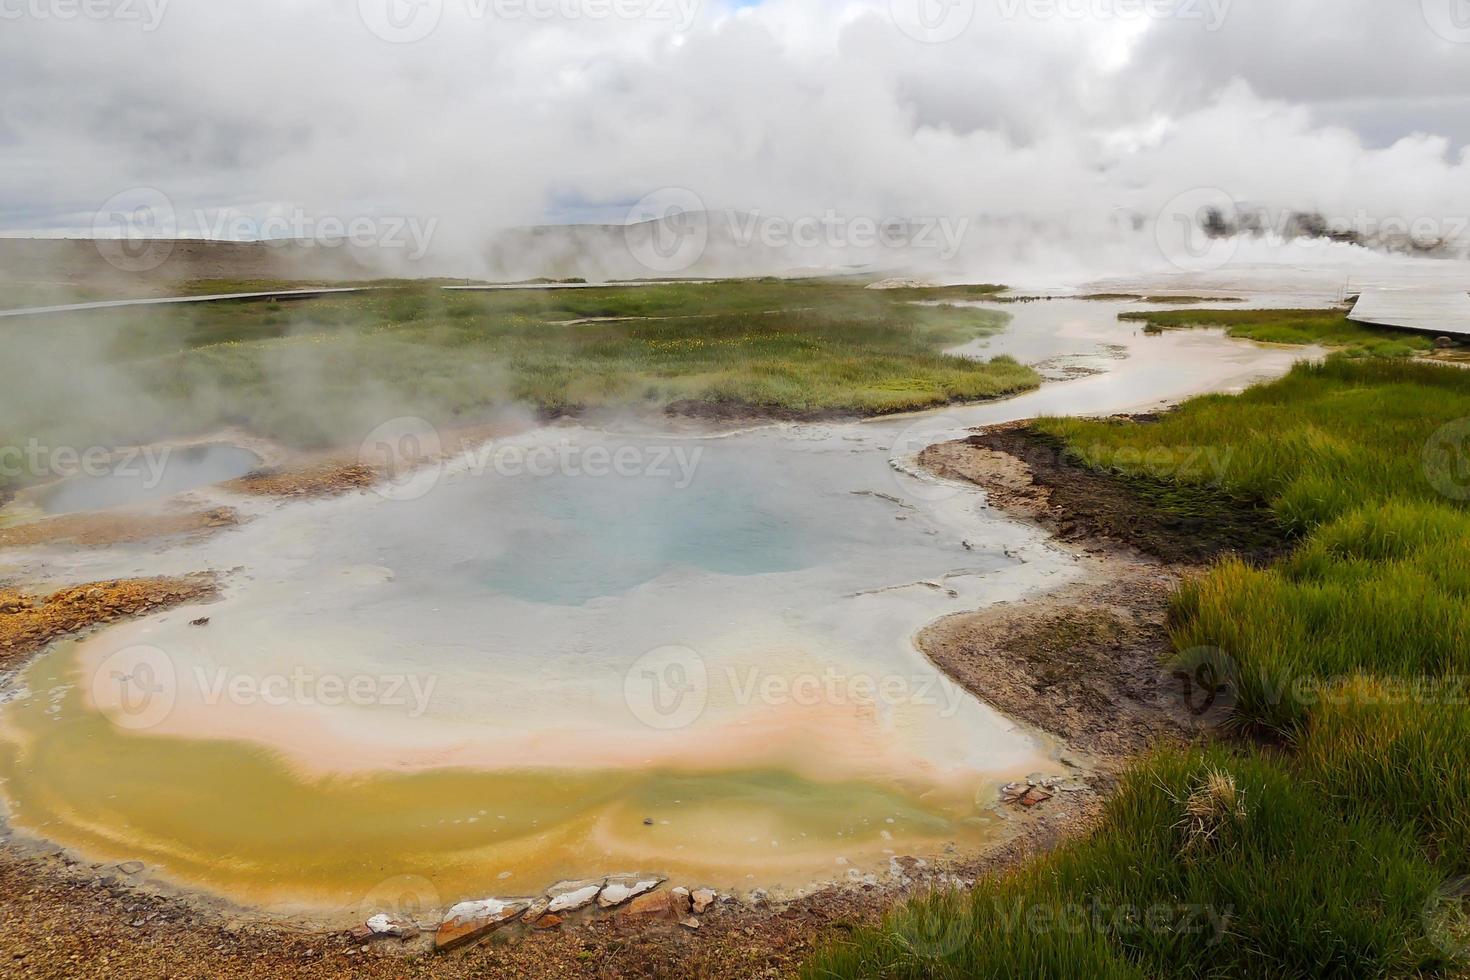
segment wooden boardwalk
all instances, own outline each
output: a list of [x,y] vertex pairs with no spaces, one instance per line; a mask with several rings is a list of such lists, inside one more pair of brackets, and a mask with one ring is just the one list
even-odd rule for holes
[[1470,293],[1440,288],[1422,288],[1414,286],[1385,286],[1364,289],[1349,316],[1350,320],[1366,324],[1397,327],[1452,337],[1470,337]]
[[21,317],[124,308],[233,301],[272,300],[292,300],[305,299],[332,294],[360,292],[373,287],[335,287],[313,289],[204,295],[196,296],[149,298],[93,302],[4,310],[0,310],[0,318]]

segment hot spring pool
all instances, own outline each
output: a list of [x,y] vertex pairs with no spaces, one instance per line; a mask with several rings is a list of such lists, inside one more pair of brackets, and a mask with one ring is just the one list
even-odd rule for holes
[[[1129,350],[1107,373],[1002,403],[874,424],[788,426],[700,439],[557,426],[497,445],[507,453],[622,454],[642,467],[627,475],[505,473],[482,458],[456,461],[423,495],[369,494],[269,508],[237,530],[160,553],[126,548],[69,558],[63,575],[90,578],[214,569],[226,572],[224,600],[127,623],[49,651],[19,677],[0,713],[0,781],[14,827],[101,860],[142,860],[167,879],[274,909],[338,913],[410,880],[424,905],[532,893],[559,879],[644,869],[723,889],[798,887],[882,870],[893,856],[973,852],[1004,832],[989,808],[998,783],[1038,771],[1059,772],[1051,746],[950,684],[914,649],[913,635],[930,621],[1069,581],[1077,566],[1036,531],[990,513],[978,492],[896,470],[892,462],[975,424],[1051,411],[1111,411],[1284,370],[1293,357],[1199,333],[1117,340]],[[1117,337],[1107,304],[1058,304],[1044,313],[1081,316],[1076,332]]]
[[107,472],[94,475],[81,475],[62,481],[39,495],[38,502],[44,513],[53,515],[102,510],[163,499],[178,493],[237,478],[260,466],[262,461],[254,452],[235,446],[212,444],[168,448],[145,454],[123,456],[106,468]]

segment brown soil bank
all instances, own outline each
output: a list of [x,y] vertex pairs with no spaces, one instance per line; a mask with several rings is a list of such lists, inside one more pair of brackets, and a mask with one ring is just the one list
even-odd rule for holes
[[1088,779],[1096,793],[1111,787],[1111,777],[1132,758],[1165,741],[1184,741],[1193,735],[1192,719],[1164,662],[1169,649],[1167,614],[1169,600],[1179,580],[1179,569],[1156,562],[1119,556],[1087,557],[1088,575],[1080,584],[1041,597],[948,617],[922,631],[917,642],[926,655],[966,690],[1007,715],[1037,727],[1065,743],[1064,759],[1101,772],[1101,777]]
[[0,528],[0,548],[63,544],[85,547],[102,547],[177,535],[201,534],[240,524],[239,514],[231,508],[216,508],[211,510],[176,513],[145,513],[124,511],[63,515]]
[[237,479],[221,484],[222,489],[246,494],[279,497],[314,497],[333,496],[372,488],[380,480],[380,474],[376,469],[354,461],[343,460],[315,463],[295,468],[277,467],[257,470]]
[[1289,538],[1269,508],[1207,486],[1189,487],[1095,470],[1084,465],[1057,440],[1025,422],[991,428],[964,440],[930,447],[919,456],[922,464],[939,474],[983,487],[991,506],[1046,528],[1081,552],[1084,580],[1054,593],[942,619],[919,635],[919,645],[936,664],[973,694],[1012,717],[1025,721],[1062,740],[1071,754],[1108,774],[1159,743],[1189,741],[1217,718],[1169,664],[1173,653],[1168,626],[1169,602],[1181,580],[1226,553],[1261,562],[1289,548]]
[[[1098,471],[1083,464],[1061,441],[1037,429],[1028,422],[990,428],[964,441],[931,447],[920,456],[921,463],[940,475],[973,481],[987,490],[991,505],[1044,526],[1065,542],[1128,548],[1170,564],[1201,565],[1230,553],[1261,564],[1283,554],[1290,546],[1289,535],[1266,503],[1238,496],[1206,484],[1188,485],[1153,478]],[[1152,417],[1132,417],[1136,424],[1150,424]]]
[[12,667],[53,640],[101,624],[146,614],[172,606],[214,598],[219,590],[213,575],[203,573],[184,577],[104,581],[63,589],[42,597],[9,588],[0,588],[0,668]]

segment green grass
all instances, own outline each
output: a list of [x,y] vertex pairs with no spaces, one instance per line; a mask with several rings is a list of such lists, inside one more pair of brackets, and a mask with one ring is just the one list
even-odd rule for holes
[[1258,569],[1228,560],[1182,589],[1176,601],[1175,634],[1180,647],[1220,646],[1240,664],[1242,719],[1290,735],[1307,724],[1311,707],[1290,691],[1294,684],[1336,681],[1358,672],[1405,676],[1443,676],[1470,669],[1470,517],[1460,419],[1470,418],[1470,373],[1430,364],[1333,358],[1323,365],[1298,365],[1286,378],[1233,397],[1198,398],[1156,423],[1124,425],[1077,420],[1047,420],[1042,427],[1073,445],[1089,466],[1136,468],[1139,453],[1165,458],[1206,446],[1230,463],[1212,475],[1228,490],[1268,502],[1285,524],[1306,539],[1295,553],[1270,568]]
[[77,285],[62,283],[8,283],[0,283],[0,310],[5,310],[89,302],[113,298],[141,298],[158,294],[135,287],[110,290],[106,287]]
[[1327,792],[1342,811],[1381,819],[1394,826],[1410,828],[1444,875],[1451,879],[1470,875],[1470,793],[1470,714],[1462,704],[1470,694],[1462,678],[1447,679],[1443,685],[1422,687],[1365,677],[1324,689],[1320,702],[1313,707],[1310,726],[1299,743],[1300,769]]
[[[1470,874],[1470,666],[1470,546],[1469,373],[1431,363],[1337,356],[1236,396],[1199,397],[1155,421],[1047,419],[1037,425],[1098,471],[1218,488],[1268,504],[1302,538],[1295,552],[1265,568],[1228,558],[1185,583],[1172,604],[1170,633],[1177,651],[1217,647],[1233,665],[1235,732],[1272,734],[1272,750],[1199,749],[1183,757],[1169,752],[1135,765],[1097,832],[1051,856],[982,883],[970,898],[952,896],[900,909],[884,924],[812,963],[813,976],[1441,976],[1467,964],[1444,962],[1457,945],[1427,942],[1431,920],[1421,913],[1440,882]],[[987,904],[997,895],[1048,908],[1119,892],[1139,899],[1234,904],[1236,914],[1228,943],[1207,950],[1183,937],[1120,935],[1104,930],[1018,936],[1000,926]],[[1193,861],[1167,847],[1181,820],[1176,801],[1193,773],[1212,764],[1231,771],[1254,807],[1230,859]],[[903,941],[918,921],[929,934],[955,932],[964,940],[951,961],[927,962]],[[1225,466],[1203,468],[1169,464],[1197,458],[1202,449]],[[1470,951],[1470,931],[1458,920],[1459,950]]]
[[1291,345],[1318,345],[1341,349],[1352,356],[1405,357],[1433,348],[1431,339],[1413,332],[1358,324],[1348,320],[1344,312],[1332,310],[1186,310],[1120,313],[1120,320],[1144,322],[1146,331],[1156,333],[1168,329],[1204,327],[1223,327],[1229,336],[1258,342]]
[[901,287],[892,289],[877,290],[898,299],[922,301],[966,301],[989,300],[1006,291],[1007,286],[996,284],[973,284],[969,285]]
[[0,282],[0,310],[42,306],[63,305],[112,300],[255,292],[315,288],[328,285],[358,285],[354,284],[334,284],[319,280],[299,281],[244,279],[195,279],[174,283],[163,281],[104,283],[70,283]]
[[[1127,774],[1095,833],[1008,873],[983,878],[969,894],[943,893],[899,907],[879,928],[865,929],[818,955],[804,970],[807,977],[919,978],[1236,977],[1399,977],[1438,968],[1444,955],[1426,939],[1422,911],[1441,879],[1406,833],[1377,820],[1339,817],[1319,792],[1261,754],[1210,750],[1159,753]],[[1184,801],[1204,785],[1211,771],[1229,774],[1243,799],[1243,815],[1221,816],[1213,844],[1189,843]]]
[[1219,647],[1236,662],[1239,723],[1273,731],[1301,749],[1300,762],[1350,812],[1375,814],[1413,828],[1446,873],[1470,873],[1470,694],[1460,680],[1470,676],[1470,485],[1465,447],[1470,415],[1470,373],[1428,363],[1333,359],[1320,366],[1298,365],[1288,377],[1237,396],[1196,399],[1152,426],[1049,419],[1044,427],[1070,441],[1093,465],[1118,465],[1117,450],[1208,445],[1232,455],[1222,479],[1228,488],[1265,500],[1306,538],[1294,554],[1263,570],[1228,560],[1182,587],[1174,603],[1173,630],[1177,648]]
[[945,348],[1003,329],[1009,317],[994,310],[914,303],[892,292],[864,289],[859,281],[746,281],[547,291],[445,292],[432,283],[388,284],[371,292],[288,302],[233,303],[100,313],[3,325],[13,362],[28,364],[0,394],[0,447],[35,438],[49,445],[109,445],[203,432],[231,423],[297,446],[355,445],[372,427],[398,415],[418,415],[440,424],[472,420],[510,408],[556,413],[605,408],[656,410],[675,402],[719,403],[759,412],[879,414],[1007,395],[1039,384],[1036,373],[1006,357],[983,362],[943,354]]

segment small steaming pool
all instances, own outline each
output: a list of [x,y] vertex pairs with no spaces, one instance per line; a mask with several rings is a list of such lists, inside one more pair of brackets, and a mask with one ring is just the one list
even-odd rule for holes
[[209,444],[193,446],[173,447],[117,456],[99,472],[71,477],[42,492],[36,500],[45,514],[54,515],[103,510],[164,499],[175,494],[244,476],[261,465],[261,458],[249,450],[230,445]]
[[[1052,747],[947,682],[912,646],[915,632],[938,617],[1020,597],[1077,573],[1038,533],[988,512],[978,492],[907,472],[907,457],[972,425],[1052,411],[1111,412],[1198,390],[1229,387],[1284,370],[1297,355],[1236,344],[1206,332],[1120,337],[1108,304],[1054,305],[1075,337],[1126,347],[1107,372],[1004,402],[867,424],[786,426],[710,439],[551,427],[499,445],[509,453],[638,459],[632,475],[503,473],[490,457],[457,460],[422,495],[364,495],[278,507],[231,533],[146,557],[150,573],[232,569],[224,602],[151,616],[54,649],[27,670],[0,715],[0,783],[17,829],[67,845],[96,860],[142,860],[164,878],[284,912],[340,913],[410,883],[420,905],[532,893],[559,879],[643,869],[729,890],[796,887],[883,871],[893,856],[976,852],[1006,832],[989,808],[998,783],[1039,771],[1062,774]],[[88,556],[87,577],[135,574],[142,552],[122,549]],[[1057,330],[1041,310],[1022,310],[1013,330]]]

